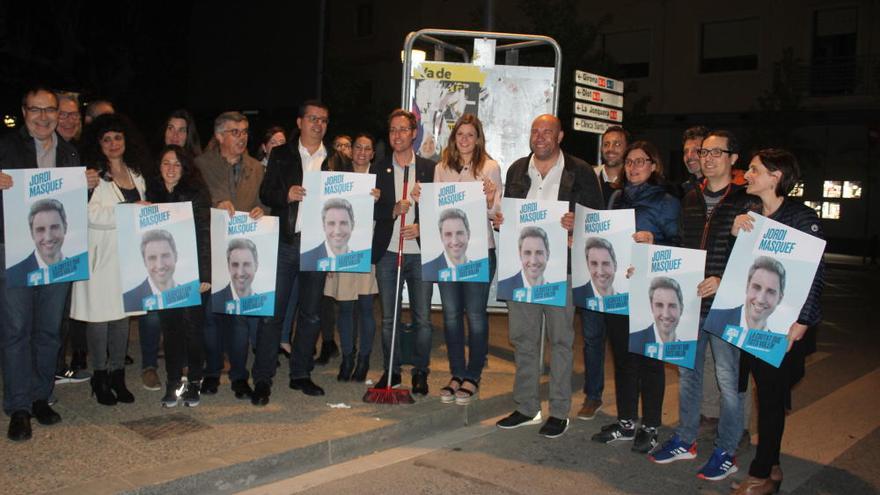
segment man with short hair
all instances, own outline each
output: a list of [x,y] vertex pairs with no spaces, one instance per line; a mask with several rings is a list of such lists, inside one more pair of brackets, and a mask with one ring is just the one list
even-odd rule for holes
[[604,202],[609,199],[613,190],[612,185],[623,172],[624,159],[626,150],[630,139],[630,134],[621,126],[611,126],[602,134],[601,145],[601,154],[603,163],[593,168],[601,182]]
[[683,307],[683,296],[680,286],[676,280],[668,277],[661,276],[652,279],[649,289],[649,300],[654,322],[647,328],[630,334],[629,341],[630,350],[637,353],[643,352],[645,344],[654,343],[669,343],[678,341],[676,330],[681,318]]
[[109,100],[99,99],[88,103],[85,109],[86,113],[84,120],[86,125],[90,124],[100,115],[115,113],[115,109],[112,103]]
[[[682,201],[682,247],[706,250],[705,280],[698,285],[697,292],[702,299],[700,325],[702,329],[728,259],[731,242],[730,232],[735,216],[742,211],[749,200],[744,188],[731,182],[731,170],[739,155],[737,140],[731,131],[717,130],[709,133],[702,143],[699,152],[701,159],[701,171],[704,181],[686,194]],[[715,336],[701,329],[698,334],[694,369],[680,368],[679,407],[680,422],[675,434],[651,454],[652,461],[662,464],[696,457],[696,442],[700,424],[700,410],[703,397],[703,371],[707,346],[711,346],[716,377],[721,397],[720,411],[715,450],[696,476],[710,480],[721,480],[737,471],[735,453],[743,431],[745,394],[738,393],[740,350]]]
[[550,253],[549,239],[545,230],[536,226],[525,226],[520,232],[517,245],[519,258],[521,265],[521,270],[511,277],[498,282],[498,294],[508,297],[513,296],[516,289],[537,287],[545,284],[544,273],[546,269]]
[[724,328],[728,325],[738,326],[746,330],[752,329],[756,330],[771,331],[768,327],[767,321],[783,299],[785,287],[786,273],[784,266],[776,259],[766,256],[759,256],[748,269],[746,289],[746,298],[743,304],[738,307],[713,311],[707,320],[715,328]]
[[[419,242],[419,207],[411,205],[410,194],[417,182],[433,183],[435,162],[416,155],[413,148],[418,124],[415,114],[402,109],[396,109],[389,115],[389,143],[393,152],[371,165],[370,173],[376,173],[376,187],[382,192],[374,208],[375,225],[372,248],[372,262],[376,264],[376,276],[382,308],[382,330],[385,370],[376,387],[385,387],[390,379],[392,387],[398,387],[401,382],[400,338],[395,339],[393,350],[391,344],[395,308],[400,309],[400,300],[397,282],[397,255],[401,234],[403,239],[401,281],[405,281],[409,292],[409,301],[415,335],[415,344],[412,374],[412,394],[427,395],[432,333],[430,318],[430,303],[434,283],[422,281],[422,263]],[[392,351],[394,356],[393,369],[387,369]],[[408,185],[407,196],[402,195],[405,181]],[[401,322],[398,316],[396,329],[398,337]],[[404,216],[404,226],[399,220]]]
[[[70,287],[70,283],[58,283],[32,287],[8,287],[6,265],[0,261],[0,360],[3,372],[3,410],[10,418],[7,436],[12,441],[26,441],[32,437],[31,416],[35,417],[40,424],[49,425],[59,422],[62,417],[48,405],[54,382],[54,373],[60,345],[59,333],[64,310]],[[9,133],[0,140],[0,169],[46,168],[80,166],[78,151],[56,134],[58,119],[58,99],[52,91],[38,86],[25,92],[22,99],[22,109],[25,125],[17,132]],[[13,186],[12,176],[0,172],[0,191],[6,190]],[[98,173],[89,169],[86,173],[88,188],[93,189],[98,183]],[[5,233],[0,228],[0,260],[5,258]],[[2,197],[0,193],[0,224],[3,218]]]
[[178,257],[176,246],[173,236],[167,231],[163,229],[148,230],[143,234],[140,248],[144,265],[147,271],[147,277],[142,283],[123,294],[124,307],[126,311],[144,311],[144,299],[161,293],[177,286],[173,278]]
[[342,198],[331,198],[324,203],[321,212],[322,224],[325,236],[325,240],[314,248],[302,254],[300,262],[301,266],[316,267],[321,259],[339,256],[350,252],[349,242],[354,228],[354,217],[353,208],[349,201]]
[[268,162],[266,177],[260,192],[262,200],[271,208],[272,214],[279,217],[280,231],[276,285],[276,305],[274,315],[264,321],[264,338],[257,343],[258,360],[262,363],[258,373],[255,367],[256,390],[252,404],[259,406],[268,404],[278,350],[281,340],[282,324],[293,287],[297,284],[299,291],[297,305],[299,313],[291,351],[289,373],[289,387],[310,396],[323,396],[325,391],[311,380],[311,372],[314,366],[313,355],[320,331],[320,304],[323,292],[326,273],[318,271],[299,271],[303,260],[300,255],[302,220],[299,210],[302,201],[308,192],[302,185],[305,172],[328,170],[328,153],[323,143],[329,120],[329,108],[318,100],[309,100],[300,105],[296,123],[299,133],[299,137],[274,148]]
[[255,295],[252,286],[256,272],[259,267],[259,259],[256,245],[250,239],[242,238],[233,238],[229,243],[226,252],[226,256],[230,282],[225,288],[212,295],[213,307],[223,307],[230,302]]
[[79,108],[79,101],[77,93],[67,92],[62,92],[57,94],[59,102],[58,125],[57,132],[66,142],[75,143],[79,141],[82,129],[82,120]]
[[[514,397],[517,407],[514,412],[497,423],[498,428],[509,429],[541,423],[541,402],[538,394],[542,363],[540,353],[543,320],[549,338],[551,359],[550,394],[550,416],[539,432],[546,437],[554,438],[563,434],[569,425],[568,414],[571,402],[571,383],[574,309],[572,295],[568,294],[565,307],[559,307],[508,301],[510,339],[514,347],[516,370],[514,386]],[[531,125],[530,144],[531,154],[514,162],[507,171],[505,197],[535,200],[556,200],[568,202],[570,211],[561,218],[562,225],[569,231],[573,229],[575,204],[597,209],[602,208],[603,198],[598,178],[583,161],[561,151],[560,144],[564,136],[560,120],[553,115],[545,114],[536,118]],[[503,216],[497,215],[496,225],[503,222]]]
[[[438,223],[440,238],[444,250],[440,255],[423,266],[423,272],[440,274],[442,270],[453,268],[468,262],[467,253],[470,236],[469,222],[466,213],[458,208],[449,208],[441,211]],[[455,277],[453,269],[451,277]],[[450,279],[446,281],[456,281]]]
[[701,168],[701,161],[700,152],[703,140],[707,137],[709,130],[703,126],[694,126],[685,130],[682,137],[683,155],[683,161],[688,172],[688,179],[681,184],[679,197],[682,198],[702,183],[703,179]]
[[[34,251],[22,261],[8,268],[6,274],[7,280],[11,281],[20,286],[35,285],[27,279],[37,270],[45,270],[50,266],[61,261],[64,257],[61,252],[67,231],[67,219],[63,204],[57,200],[48,198],[37,201],[31,205],[28,220],[30,233],[35,246]],[[40,271],[36,276],[38,281],[46,280]]]
[[[209,149],[195,159],[195,164],[202,174],[211,196],[213,206],[227,211],[231,217],[237,211],[246,211],[252,219],[259,219],[264,214],[259,193],[264,174],[264,166],[247,153],[249,123],[246,116],[238,112],[231,111],[220,114],[214,121],[214,136],[219,146]],[[222,356],[224,349],[229,357],[231,367],[229,373],[231,388],[237,399],[250,399],[253,391],[248,383],[248,373],[246,366],[249,334],[255,328],[258,341],[263,331],[260,317],[214,313],[211,308],[207,308],[205,331],[205,348],[206,366],[201,391],[207,394],[216,393],[223,364]],[[260,363],[256,358],[253,365],[255,372]]]

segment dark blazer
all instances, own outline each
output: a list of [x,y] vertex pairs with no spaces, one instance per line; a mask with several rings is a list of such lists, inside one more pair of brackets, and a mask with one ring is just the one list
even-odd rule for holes
[[584,307],[587,298],[596,297],[592,288],[591,281],[588,281],[587,283],[581,286],[573,288],[572,291],[573,301],[575,306]]
[[644,346],[647,344],[656,342],[654,331],[654,325],[652,324],[648,327],[640,331],[630,334],[629,339],[629,351],[641,354],[644,352]]
[[[26,126],[22,126],[18,131],[7,133],[0,141],[0,169],[14,169],[37,168],[36,153],[36,148],[34,140],[28,132]],[[75,147],[56,134],[57,143],[56,154],[56,167],[73,167],[80,166],[80,157]],[[3,216],[2,191],[0,191],[0,225],[4,225]],[[0,243],[4,242],[5,236],[4,229],[0,228]]]
[[[270,154],[266,171],[260,190],[260,201],[270,208],[272,215],[279,217],[280,240],[291,245],[295,240],[296,235],[295,230],[298,209],[301,202],[297,201],[288,202],[288,192],[291,186],[303,184],[303,166],[299,151],[299,136],[297,135],[284,145],[273,148]],[[321,167],[321,171],[329,171],[329,161],[325,159]],[[338,171],[352,171],[348,169]]]
[[497,295],[499,298],[512,299],[514,290],[520,288],[524,287],[522,273],[521,271],[513,276],[498,282],[497,289]]
[[125,312],[139,311],[143,311],[143,299],[154,294],[147,278],[141,284],[123,294],[124,308]]
[[232,290],[229,284],[220,291],[216,293],[212,294],[211,298],[212,304],[211,311],[215,311],[225,313],[225,306],[226,302],[233,299],[233,295]]
[[743,305],[734,308],[710,310],[704,322],[704,328],[715,332],[723,337],[723,330],[729,325],[740,326],[742,315]]
[[320,259],[328,257],[328,254],[326,249],[325,242],[321,242],[318,246],[302,254],[300,258],[300,265],[301,269],[304,267],[309,267],[309,271],[313,271],[317,268],[317,264]]
[[10,267],[6,271],[6,280],[8,286],[13,286],[24,287],[28,285],[27,277],[29,273],[39,268],[35,252],[33,252],[22,261]]
[[441,253],[439,256],[432,260],[422,266],[422,273],[428,275],[427,279],[439,279],[439,275],[438,275],[440,271],[448,268],[448,267],[444,253]]
[[[390,247],[396,252],[396,245],[390,246],[395,221],[400,221],[393,216],[394,205],[402,198],[397,198],[394,180],[393,161],[393,152],[386,155],[383,159],[372,164],[369,172],[376,175],[376,187],[381,191],[380,198],[374,206],[374,216],[375,224],[373,238],[371,263],[376,264]],[[435,162],[415,155],[415,176],[410,170],[409,181],[410,191],[416,181],[423,183],[429,183],[433,182]],[[415,224],[419,221],[419,209],[416,203],[415,208]]]

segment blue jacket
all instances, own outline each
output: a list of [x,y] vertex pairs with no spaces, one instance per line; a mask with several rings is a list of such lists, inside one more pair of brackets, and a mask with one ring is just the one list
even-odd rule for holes
[[680,203],[675,197],[668,193],[662,185],[645,182],[637,186],[627,185],[622,189],[615,191],[609,202],[609,209],[626,209],[631,208],[635,210],[636,231],[650,231],[654,236],[654,245],[679,246],[681,242],[680,227]]

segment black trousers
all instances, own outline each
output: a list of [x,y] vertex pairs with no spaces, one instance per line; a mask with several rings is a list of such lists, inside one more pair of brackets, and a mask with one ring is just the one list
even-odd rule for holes
[[182,369],[188,366],[188,381],[198,381],[203,378],[204,344],[205,305],[210,303],[210,291],[201,294],[202,304],[198,306],[163,310],[158,312],[160,326],[164,339],[165,363],[168,383],[178,383],[182,376]]
[[784,431],[786,402],[790,392],[790,384],[784,360],[779,369],[750,354],[742,351],[741,359],[746,362],[755,380],[758,403],[758,443],[755,456],[749,468],[749,474],[754,477],[761,478],[769,478],[772,466],[780,464],[781,443]]
[[629,322],[627,316],[615,315],[605,313],[606,332],[611,344],[614,361],[615,389],[619,420],[638,420],[638,404],[640,395],[642,402],[642,425],[648,427],[658,427],[661,423],[665,386],[664,363],[660,361],[629,352]]

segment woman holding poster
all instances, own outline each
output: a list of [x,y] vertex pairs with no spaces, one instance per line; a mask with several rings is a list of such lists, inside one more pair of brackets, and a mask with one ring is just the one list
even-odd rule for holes
[[[749,371],[754,378],[758,397],[758,446],[746,480],[733,486],[735,494],[767,494],[778,492],[783,478],[780,462],[780,451],[785,422],[786,410],[791,409],[791,389],[804,375],[806,350],[801,340],[809,327],[816,325],[821,319],[820,297],[824,285],[822,264],[820,264],[812,283],[809,294],[796,321],[788,330],[788,352],[778,368],[747,352],[741,352],[740,391],[744,390]],[[746,174],[747,192],[760,198],[762,215],[816,237],[823,238],[820,222],[814,210],[797,201],[789,200],[787,196],[799,178],[800,172],[796,158],[790,152],[779,149],[764,149],[753,156]],[[741,230],[752,231],[753,220],[747,213],[735,218],[731,232],[736,236]],[[784,298],[785,284],[783,274],[767,278],[778,285],[778,299]],[[754,304],[759,312],[765,307],[775,306],[764,298]],[[758,268],[755,272],[771,272]]]
[[[605,313],[605,321],[614,357],[614,368],[618,421],[605,427],[591,438],[596,442],[609,443],[621,440],[634,440],[632,451],[647,453],[657,444],[657,429],[661,423],[662,406],[665,385],[664,366],[662,361],[629,352],[629,324],[628,316]],[[636,226],[633,240],[638,243],[677,246],[680,242],[679,224],[680,204],[664,187],[663,167],[659,152],[652,143],[645,141],[636,141],[629,146],[625,155],[625,174],[621,174],[613,185],[615,190],[609,201],[609,209],[634,209]],[[637,432],[639,394],[642,400],[642,422]]]
[[[440,399],[444,403],[468,404],[477,393],[488,350],[488,315],[486,310],[490,284],[495,272],[496,258],[493,230],[490,226],[488,230],[489,262],[489,282],[438,282],[443,309],[444,331],[452,377],[447,386],[440,390]],[[486,150],[485,138],[481,122],[474,114],[464,114],[456,123],[452,129],[441,159],[434,171],[434,182],[482,182],[486,199],[487,213],[485,221],[487,225],[501,207],[501,174],[499,164],[490,158]],[[464,313],[468,315],[468,359],[465,363],[465,346]],[[462,220],[450,218],[441,223],[441,237],[445,224],[466,226]]]
[[[210,299],[211,262],[210,257],[210,216],[211,198],[191,155],[178,145],[168,145],[160,152],[159,176],[147,182],[146,198],[152,203],[166,203],[191,202],[195,221],[201,298],[203,305],[168,309],[156,312],[164,339],[165,359],[167,378],[165,395],[161,400],[162,407],[175,407],[181,398],[187,407],[196,407],[199,403],[203,368],[200,364],[204,361],[203,330],[206,311],[204,306]],[[181,382],[183,369],[188,363],[200,363],[188,367],[186,387]]]
[[118,203],[143,203],[145,186],[141,171],[146,163],[144,149],[134,138],[133,129],[127,119],[117,114],[107,114],[97,117],[92,125],[95,130],[94,141],[85,143],[86,164],[98,169],[101,178],[88,203],[90,280],[75,282],[72,289],[71,318],[87,322],[87,338],[93,370],[92,391],[101,405],[114,405],[118,402],[133,403],[134,397],[125,385],[125,358],[128,342],[129,327],[128,314],[124,312],[117,242],[115,207]]

